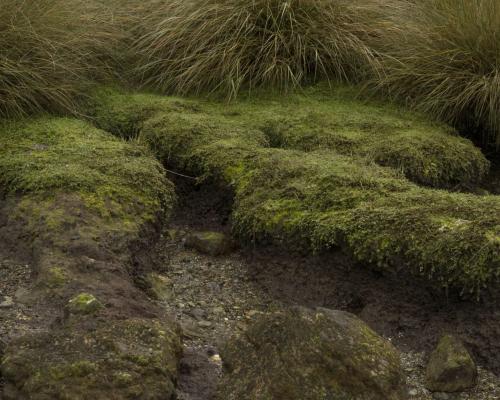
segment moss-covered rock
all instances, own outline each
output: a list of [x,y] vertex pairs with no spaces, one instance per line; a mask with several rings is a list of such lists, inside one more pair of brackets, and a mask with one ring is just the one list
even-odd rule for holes
[[84,315],[96,313],[98,311],[103,308],[102,304],[94,295],[87,293],[81,293],[69,300],[66,308],[69,314],[74,314],[76,315],[80,314]]
[[401,400],[406,398],[405,380],[401,371],[398,352],[386,341],[376,334],[360,320],[353,315],[345,312],[322,309],[315,310],[295,309],[295,310],[260,316],[255,319],[245,333],[229,341],[222,350],[225,373],[219,387],[218,400],[275,400],[279,399],[294,400],[322,400],[326,399],[353,400]]
[[43,280],[47,287],[55,289],[55,288],[59,288],[65,285],[68,281],[68,275],[65,270],[61,267],[57,266],[53,266],[46,269],[46,275]]
[[1,369],[6,385],[3,398],[7,400],[23,400],[27,399],[48,400],[87,400],[130,399],[159,400],[170,398],[174,394],[177,371],[177,365],[181,350],[179,332],[172,330],[172,325],[145,319],[131,319],[126,321],[100,321],[89,330],[57,328],[52,333],[23,337],[10,344],[1,365]]
[[167,300],[171,300],[174,295],[173,284],[171,280],[165,276],[152,272],[147,274],[145,278],[148,292],[154,299],[166,301]]
[[431,355],[426,371],[426,385],[429,390],[439,392],[457,392],[466,390],[475,386],[477,378],[477,368],[470,355],[459,339],[450,335],[446,335],[441,338],[437,347]]
[[[140,123],[138,139],[149,146],[161,160],[174,168],[225,184],[234,190],[235,200],[232,218],[235,233],[244,240],[272,242],[316,252],[340,247],[351,253],[356,260],[372,265],[383,271],[407,271],[425,277],[437,287],[459,289],[462,293],[478,295],[486,287],[497,284],[500,273],[500,197],[453,193],[421,187],[407,180],[398,168],[381,167],[365,153],[353,149],[348,156],[345,151],[320,139],[317,146],[271,146],[269,133],[257,126],[267,118],[256,116],[257,108],[265,116],[292,119],[303,111],[301,107],[304,103],[316,104],[324,114],[329,106],[317,104],[330,101],[321,92],[307,97],[293,96],[288,99],[249,99],[229,106],[196,100],[103,92],[96,99],[94,106],[95,122],[112,130],[115,115],[121,125],[125,112],[132,118],[147,115]],[[366,107],[350,99],[345,107],[337,96],[332,101],[345,110],[337,113],[349,122],[349,110],[357,105],[355,122],[345,124],[344,128],[355,125],[365,144],[371,136],[363,132],[363,114],[368,121],[373,115],[386,118],[393,123],[378,143],[394,148],[392,141],[405,148],[409,142],[404,136],[411,136],[427,143],[423,148],[430,148],[432,140],[443,140],[443,149],[451,150],[449,154],[434,154],[440,160],[461,160],[454,147],[462,148],[464,160],[455,163],[461,168],[469,163],[486,166],[484,159],[471,144],[417,118],[389,108],[386,115],[382,106]],[[421,172],[429,168],[446,175],[450,166],[433,162],[433,167],[426,166]],[[427,161],[432,160],[432,154],[425,152],[418,157]],[[410,150],[419,146],[409,145],[408,149],[400,153],[410,155]],[[313,130],[312,138],[323,135]]]
[[210,231],[204,231],[202,232],[191,232],[186,237],[186,246],[193,248],[205,254],[216,256],[226,254],[232,250],[233,244],[231,240],[223,233]]

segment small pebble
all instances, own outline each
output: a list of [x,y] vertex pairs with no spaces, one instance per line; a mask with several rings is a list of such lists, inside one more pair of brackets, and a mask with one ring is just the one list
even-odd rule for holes
[[212,323],[208,321],[199,321],[198,324],[199,327],[204,328],[208,328],[212,326]]
[[4,301],[0,303],[0,308],[4,309],[8,308],[12,308],[14,306],[14,302],[11,296],[5,296],[4,299]]

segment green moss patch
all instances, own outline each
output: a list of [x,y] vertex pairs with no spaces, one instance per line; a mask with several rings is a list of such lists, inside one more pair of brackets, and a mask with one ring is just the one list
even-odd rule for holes
[[[235,130],[244,130],[251,134],[264,135],[268,146],[306,151],[325,149],[335,150],[339,154],[360,156],[371,159],[380,165],[392,167],[402,171],[409,179],[421,184],[436,187],[471,186],[481,181],[489,170],[489,163],[479,149],[468,140],[459,137],[449,126],[433,122],[421,115],[407,111],[390,104],[371,101],[360,101],[354,88],[336,87],[333,91],[325,87],[317,86],[293,95],[277,97],[274,93],[265,91],[229,104],[225,103],[168,98],[161,100],[145,95],[137,95],[127,99],[107,93],[106,107],[98,107],[99,122],[104,129],[126,136],[137,134],[142,126],[143,121],[160,109],[174,111],[187,117],[191,121],[186,123],[186,127],[201,124],[206,128],[214,124],[229,126]],[[113,114],[112,122],[105,114]],[[198,114],[198,120],[193,114]]]
[[0,125],[0,183],[8,192],[47,196],[57,191],[69,193],[78,193],[88,207],[99,212],[105,218],[112,211],[122,217],[136,213],[138,209],[142,209],[143,217],[151,219],[158,210],[170,207],[173,199],[173,189],[170,183],[165,179],[162,167],[141,148],[126,143],[81,121],[62,118],[43,117],[25,122],[8,122]]
[[[260,105],[261,116],[285,118],[288,114],[292,120],[304,112],[299,99],[309,103],[310,98],[251,100],[226,106],[215,103],[149,96],[146,105],[152,112],[140,122],[138,139],[151,147],[162,160],[173,167],[207,178],[219,180],[232,187],[236,195],[233,216],[234,230],[242,239],[274,242],[316,251],[340,247],[352,254],[356,260],[373,265],[384,271],[398,271],[402,269],[427,278],[438,287],[457,288],[465,292],[477,294],[486,287],[498,281],[500,270],[500,245],[496,239],[500,226],[500,199],[496,196],[480,196],[423,188],[405,179],[400,169],[380,166],[373,158],[354,150],[348,156],[340,147],[323,145],[306,149],[295,146],[270,146],[269,135],[257,126],[266,118],[257,119],[251,108]],[[404,135],[417,128],[419,140],[427,134],[429,140],[436,138],[449,141],[447,148],[462,147],[472,163],[478,152],[471,144],[447,133],[446,128],[423,122],[414,115],[396,117],[396,111],[389,108],[388,115],[392,125],[380,139],[386,145],[396,138],[394,132]],[[143,95],[132,96],[109,92],[100,94],[94,106],[95,120],[100,126],[112,127],[115,114],[119,116],[119,125],[123,126],[124,111],[133,119],[143,114]],[[381,108],[368,108],[365,115],[368,121],[371,114],[383,115]],[[360,127],[361,113],[356,134],[367,140]],[[318,102],[329,101],[317,94],[315,104],[322,110]],[[346,107],[345,118],[351,118],[346,111],[358,104],[353,101]],[[447,174],[445,167],[433,166],[441,174]],[[402,151],[407,157],[411,153]]]

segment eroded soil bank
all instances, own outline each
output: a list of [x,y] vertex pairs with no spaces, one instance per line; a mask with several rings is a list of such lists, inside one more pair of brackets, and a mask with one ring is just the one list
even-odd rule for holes
[[[184,245],[181,233],[174,241],[166,234],[155,250],[163,259],[159,272],[165,277],[171,298],[162,304],[177,318],[185,332],[185,355],[181,365],[181,374],[178,395],[182,400],[203,400],[213,398],[218,377],[222,372],[218,351],[219,345],[232,334],[244,329],[253,315],[298,305],[346,310],[355,313],[379,333],[390,340],[402,353],[402,361],[408,380],[411,398],[424,400],[438,398],[479,400],[500,398],[500,380],[496,376],[500,371],[500,344],[497,339],[500,333],[500,314],[497,301],[465,302],[452,298],[445,299],[442,294],[425,288],[425,282],[417,282],[414,277],[383,276],[360,265],[354,265],[350,258],[340,253],[314,257],[291,253],[271,247],[241,248],[228,256],[210,257],[188,249]],[[444,332],[457,334],[466,344],[480,366],[480,377],[478,387],[470,392],[446,397],[434,397],[423,387],[423,375],[429,353]],[[232,201],[227,193],[210,186],[196,187],[181,178],[176,180],[180,200],[170,228],[178,232],[201,230],[229,231],[228,202]]]

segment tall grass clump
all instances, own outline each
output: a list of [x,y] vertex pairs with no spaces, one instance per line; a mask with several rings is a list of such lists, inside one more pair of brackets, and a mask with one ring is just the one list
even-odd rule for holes
[[378,78],[377,86],[383,92],[455,125],[460,129],[479,136],[485,143],[500,146],[500,0],[401,0],[393,3],[391,13],[387,15],[388,20],[377,39],[376,47],[384,54],[381,61],[384,71]]
[[110,44],[117,38],[111,27],[111,9],[104,6],[104,2],[77,0],[0,0],[0,117],[15,117],[38,111],[75,112],[77,100],[91,83],[106,73],[108,61]]
[[171,0],[158,3],[154,13],[147,14],[141,22],[143,34],[134,42],[134,52],[140,55],[137,70],[143,83],[162,91],[182,94],[209,91],[219,91],[233,98],[241,88],[250,89],[260,86],[274,87],[284,90],[318,79],[331,79],[345,81],[359,79],[367,65],[375,62],[374,53],[365,43],[371,29],[370,12],[357,2],[342,0]]

